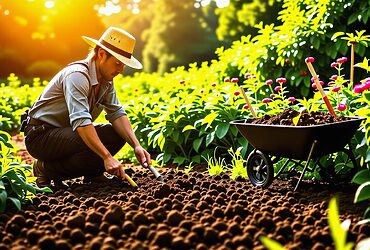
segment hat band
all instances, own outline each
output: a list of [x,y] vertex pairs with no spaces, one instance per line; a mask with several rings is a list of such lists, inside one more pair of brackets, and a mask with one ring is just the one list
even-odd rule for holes
[[132,55],[131,53],[127,52],[116,47],[112,45],[104,40],[102,40],[100,41],[102,45],[103,45],[109,49],[125,57],[130,59]]

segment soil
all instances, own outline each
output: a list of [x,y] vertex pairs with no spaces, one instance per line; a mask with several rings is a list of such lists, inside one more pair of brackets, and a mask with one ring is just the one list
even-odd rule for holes
[[[329,113],[317,111],[309,112],[305,110],[301,112],[301,115],[296,126],[310,126],[315,125],[332,123],[336,122],[345,121],[350,118],[343,116],[334,116]],[[278,125],[282,125],[295,126],[293,122],[293,118],[297,117],[300,113],[292,108],[289,108],[284,110],[284,111],[277,115],[272,116],[270,115],[266,115],[260,118],[254,119],[249,123],[257,124]]]
[[370,224],[355,225],[362,219],[361,215],[369,205],[368,203],[353,204],[354,195],[358,186],[348,184],[344,185],[322,184],[304,179],[297,191],[293,192],[297,179],[282,180],[276,179],[267,191],[251,185],[250,180],[239,177],[235,180],[230,179],[227,173],[212,176],[204,172],[185,172],[172,169],[159,169],[166,182],[158,182],[149,170],[134,166],[128,173],[139,186],[135,190],[125,181],[121,181],[116,178],[104,183],[83,184],[81,180],[66,181],[71,187],[66,190],[57,190],[50,194],[38,194],[33,200],[33,204],[25,206],[23,211],[10,211],[0,215],[0,249],[159,249],[265,249],[258,238],[263,235],[278,241],[288,249],[334,249],[328,223],[328,203],[334,195],[338,198],[341,221],[347,219],[351,220],[347,241],[356,243],[370,235]]

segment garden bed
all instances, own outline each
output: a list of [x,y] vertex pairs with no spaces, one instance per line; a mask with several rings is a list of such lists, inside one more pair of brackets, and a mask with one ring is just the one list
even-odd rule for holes
[[357,242],[370,234],[370,225],[355,225],[361,218],[362,213],[368,204],[352,205],[356,186],[333,186],[305,181],[301,185],[301,191],[293,192],[294,178],[288,181],[278,180],[267,190],[252,186],[248,180],[240,178],[233,180],[226,174],[211,176],[206,173],[194,172],[187,174],[182,171],[168,170],[160,170],[165,179],[165,183],[161,183],[153,179],[153,175],[147,170],[135,167],[130,174],[139,186],[136,191],[126,183],[115,179],[107,183],[83,184],[77,181],[69,182],[71,189],[57,191],[51,194],[39,194],[33,200],[34,204],[26,206],[22,212],[8,212],[0,216],[0,250],[15,247],[19,249],[68,249],[73,246],[77,249],[98,249],[102,245],[106,249],[122,248],[127,249],[249,249],[263,249],[259,236],[265,235],[280,242],[290,249],[323,249],[327,246],[333,250],[333,243],[328,226],[327,215],[328,202],[335,193],[338,197],[341,219],[351,219],[348,241]]

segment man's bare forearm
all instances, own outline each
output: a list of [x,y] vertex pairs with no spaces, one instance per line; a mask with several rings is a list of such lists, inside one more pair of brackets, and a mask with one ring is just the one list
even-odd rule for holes
[[88,125],[86,126],[82,126],[77,128],[77,131],[80,136],[87,146],[104,160],[108,158],[108,157],[112,157],[110,153],[102,143],[93,125]]
[[133,132],[131,124],[127,116],[122,116],[113,121],[112,125],[116,132],[133,148],[134,148],[141,145],[140,144],[134,132]]

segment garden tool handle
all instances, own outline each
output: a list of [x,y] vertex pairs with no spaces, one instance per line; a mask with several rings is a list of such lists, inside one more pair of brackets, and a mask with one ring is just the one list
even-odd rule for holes
[[161,182],[165,181],[164,180],[163,178],[157,170],[151,165],[148,165],[145,161],[144,166],[147,166],[148,166],[148,167],[151,172],[154,174],[155,178]]
[[137,186],[138,185],[134,182],[136,181],[133,181],[131,177],[129,175],[125,174],[125,176],[126,180],[130,183],[132,187],[136,188]]
[[331,115],[334,115],[332,116],[336,117],[336,115],[328,99],[328,98],[323,90],[316,73],[311,63],[307,61],[306,63],[311,74],[315,81],[317,89],[318,89],[321,94],[324,101]]
[[240,89],[247,104],[249,109],[250,109],[251,113],[252,113],[253,117],[256,117],[256,114],[246,94],[244,90],[243,86],[240,86]]
[[161,176],[157,170],[152,166],[150,164],[149,168],[151,171],[155,176],[157,179],[160,175]]

